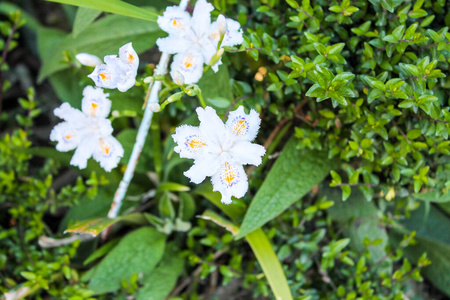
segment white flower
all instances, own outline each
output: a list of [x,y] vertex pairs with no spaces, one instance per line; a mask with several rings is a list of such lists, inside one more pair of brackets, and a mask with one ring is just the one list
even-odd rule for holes
[[171,66],[171,70],[170,74],[174,82],[178,84],[177,80],[178,81],[181,77],[177,75],[177,73],[181,74],[184,79],[184,84],[190,84],[198,82],[202,76],[203,72],[203,60],[201,54],[193,52],[188,52],[184,53],[175,55]]
[[[188,13],[176,6],[168,7],[162,16],[158,17],[157,21],[160,27],[170,35],[167,37],[158,39],[156,42],[161,52],[165,52],[171,54],[175,54],[174,61],[171,66],[172,71],[177,70],[185,76],[186,82],[195,83],[200,79],[202,74],[197,71],[192,73],[194,77],[190,79],[183,73],[181,61],[188,55],[196,58],[196,63],[200,66],[199,69],[203,69],[203,64],[209,64],[212,58],[217,52],[221,37],[219,29],[219,25],[217,21],[211,24],[210,12],[215,8],[205,0],[198,0],[195,5],[192,17],[190,17]],[[218,19],[220,23],[220,29],[224,31],[227,26],[228,28],[224,37],[227,42],[219,46],[231,46],[239,44],[243,42],[242,31],[238,22],[226,18],[226,27],[224,23],[224,18],[223,16]],[[217,73],[220,60],[211,67]],[[188,72],[187,75],[192,74]]]
[[107,98],[109,94],[105,94],[101,88],[88,86],[83,90],[82,111],[71,107],[68,103],[64,103],[59,107],[54,110],[54,114],[64,120],[64,122],[57,124],[50,133],[50,140],[57,142],[56,148],[58,151],[65,152],[76,149],[72,158],[70,164],[83,169],[87,166],[87,160],[92,156],[108,172],[117,166],[124,153],[124,151],[120,143],[111,135],[113,131],[110,120],[106,119],[109,114],[111,106],[111,101]]
[[86,53],[80,53],[75,56],[78,61],[83,65],[94,67],[98,65],[102,64],[102,63],[101,59],[94,55]]
[[239,198],[244,196],[248,188],[248,181],[243,166],[249,164],[257,166],[261,163],[265,150],[263,146],[251,143],[256,136],[260,125],[260,119],[258,113],[251,109],[250,114],[246,114],[242,105],[236,110],[230,113],[226,124],[218,117],[214,109],[210,107],[196,109],[200,122],[200,127],[185,125],[178,127],[172,136],[177,145],[174,149],[181,157],[194,159],[194,165],[184,173],[193,183],[199,184],[210,175],[214,191],[219,191],[222,195],[222,202],[230,205],[232,196]]
[[119,49],[119,58],[115,55],[108,55],[104,57],[105,64],[97,65],[92,73],[88,75],[95,83],[99,87],[112,89],[117,88],[119,91],[124,92],[134,86],[139,62],[139,58],[132,46],[132,43],[127,43]]

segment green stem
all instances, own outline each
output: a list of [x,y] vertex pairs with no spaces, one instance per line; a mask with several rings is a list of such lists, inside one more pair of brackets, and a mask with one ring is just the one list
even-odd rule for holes
[[206,104],[203,97],[201,92],[199,92],[198,95],[198,97],[203,108],[207,107],[206,106]]
[[151,130],[153,142],[154,154],[154,158],[155,170],[159,180],[161,179],[162,174],[161,141],[161,137],[159,119],[159,114],[155,114],[153,117],[153,121],[151,126]]

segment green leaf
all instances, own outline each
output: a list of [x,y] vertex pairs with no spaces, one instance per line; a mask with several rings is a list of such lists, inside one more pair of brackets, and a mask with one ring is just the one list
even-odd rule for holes
[[270,285],[276,299],[288,300],[293,299],[282,267],[276,255],[268,238],[261,228],[256,230],[245,236],[247,241],[251,247]]
[[445,194],[441,193],[438,191],[432,191],[430,192],[413,194],[415,195],[413,196],[420,200],[424,201],[429,202],[441,203],[450,202],[450,192],[448,192]]
[[82,7],[79,7],[76,14],[74,23],[72,31],[72,35],[75,37],[94,21],[102,12],[100,10],[96,10]]
[[397,233],[393,231],[391,237],[397,244],[401,239],[400,233],[405,233],[405,228],[408,232],[415,230],[417,243],[404,249],[407,258],[413,261],[417,261],[422,254],[426,252],[428,258],[433,262],[423,270],[423,274],[439,289],[448,296],[450,296],[450,277],[447,275],[450,274],[450,236],[447,229],[450,228],[450,218],[432,205],[428,212],[424,204],[418,209],[413,211],[410,218],[406,219],[402,222],[404,229],[398,230]]
[[284,148],[281,154],[270,171],[261,187],[254,198],[246,214],[237,238],[240,238],[257,229],[280,214],[293,203],[299,200],[317,184],[321,182],[328,174],[332,168],[335,162],[330,160],[326,152],[322,151],[304,149],[300,150],[296,149],[297,142],[296,138],[291,138]]
[[122,1],[118,0],[46,0],[48,1],[77,6],[117,14],[139,19],[156,22],[158,15],[155,13]]
[[216,213],[210,210],[207,210],[199,217],[206,220],[209,220],[224,228],[230,232],[231,232],[235,237],[239,230],[239,227],[232,222]]
[[[204,73],[198,84],[202,92],[202,94],[206,102],[213,104],[219,113],[225,113],[233,101],[233,96],[232,87],[230,83],[230,77],[228,71],[227,65],[221,65],[218,72],[216,73],[211,69]],[[215,99],[220,99],[222,103],[221,102],[220,107]],[[228,101],[228,105],[225,105],[224,101]]]
[[69,68],[69,64],[64,62],[64,51],[71,53],[76,53],[85,52],[101,57],[109,54],[113,54],[117,55],[120,47],[129,42],[133,42],[133,47],[138,54],[152,47],[158,38],[164,35],[156,23],[115,15],[110,15],[95,22],[86,27],[83,33],[74,38],[71,34],[65,34],[60,31],[47,29],[45,28],[38,30],[38,46],[40,55],[43,63],[40,72],[38,80],[41,81],[58,71]]
[[76,223],[68,228],[65,232],[78,233],[86,233],[95,236],[99,234],[105,229],[110,226],[120,221],[130,221],[139,224],[146,223],[144,217],[139,213],[135,213],[126,215],[112,219],[108,218],[100,218],[88,220],[81,221]]
[[165,253],[159,265],[152,271],[150,275],[142,279],[143,287],[139,289],[136,300],[164,300],[172,290],[179,276],[183,270],[184,262],[183,258],[179,254],[179,249],[176,249],[170,242],[166,247]]
[[166,236],[152,228],[144,227],[130,233],[124,237],[114,249],[103,259],[95,269],[93,274],[89,283],[89,289],[98,294],[117,291],[121,286],[122,279],[128,280],[135,273],[142,274],[144,278],[149,276],[164,254]]
[[[343,202],[340,198],[339,192],[336,188],[332,190],[325,190],[325,194],[329,199],[334,201],[335,205],[328,209],[329,216],[339,224],[340,228],[344,229],[344,236],[351,238],[350,246],[357,252],[361,252],[365,250],[364,241],[367,237],[371,240],[379,239],[383,242],[377,245],[371,245],[368,249],[371,254],[370,261],[374,267],[379,260],[383,258],[386,254],[385,248],[388,244],[388,236],[385,228],[379,226],[380,220],[378,210],[373,202],[366,201],[362,195],[357,189],[353,189],[352,195],[347,201]],[[390,259],[386,259],[382,264],[377,266],[377,272],[390,271],[392,267],[392,263]]]

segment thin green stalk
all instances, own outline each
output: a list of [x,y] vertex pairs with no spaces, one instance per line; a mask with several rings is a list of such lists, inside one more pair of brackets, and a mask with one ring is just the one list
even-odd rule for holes
[[199,100],[203,108],[207,107],[206,106],[206,104],[203,97],[201,92],[199,92],[198,95]]
[[161,137],[159,119],[159,115],[155,114],[153,118],[153,121],[151,126],[151,130],[152,136],[154,157],[155,171],[157,175],[159,180],[162,178],[162,165],[161,144]]

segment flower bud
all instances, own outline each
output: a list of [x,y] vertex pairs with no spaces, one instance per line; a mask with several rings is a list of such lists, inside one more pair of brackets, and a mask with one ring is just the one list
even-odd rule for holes
[[217,21],[219,32],[221,37],[222,37],[226,34],[227,30],[227,22],[225,17],[221,14],[218,18]]
[[185,83],[185,79],[181,72],[177,71],[173,71],[175,72],[172,72],[172,78],[175,83],[179,86],[183,86]]
[[149,76],[143,79],[144,83],[148,84],[153,82],[155,79],[153,76]]
[[83,65],[87,66],[94,67],[98,65],[101,65],[102,63],[101,59],[94,55],[86,53],[80,53],[75,56],[78,61]]
[[153,112],[155,112],[155,113],[160,111],[161,109],[161,107],[159,103],[149,103],[148,105],[150,110]]
[[209,64],[211,66],[215,65],[220,59],[224,52],[225,51],[224,48],[220,48],[213,56],[210,61]]

